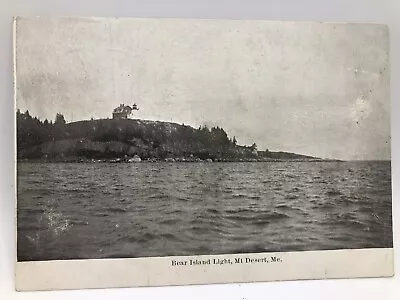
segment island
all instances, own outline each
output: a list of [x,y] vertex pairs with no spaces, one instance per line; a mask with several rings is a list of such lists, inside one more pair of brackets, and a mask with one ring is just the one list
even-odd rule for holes
[[111,119],[92,119],[66,123],[63,114],[57,113],[55,121],[41,120],[30,115],[29,111],[22,113],[18,109],[16,113],[17,133],[17,159],[34,161],[71,162],[138,162],[145,161],[154,162],[158,161],[175,162],[249,162],[290,160],[303,161],[325,161],[320,158],[285,152],[274,152],[267,149],[262,151],[258,150],[256,143],[249,145],[238,145],[235,137],[230,138],[223,128],[217,126],[210,128],[203,126],[196,128],[183,124],[127,118],[131,108],[120,107],[115,109]]

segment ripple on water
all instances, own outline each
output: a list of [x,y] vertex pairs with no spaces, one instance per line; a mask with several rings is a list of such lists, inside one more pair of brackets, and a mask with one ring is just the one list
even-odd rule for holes
[[[261,252],[274,250],[279,251],[359,248],[364,246],[379,247],[389,247],[393,246],[391,216],[391,204],[390,163],[381,162],[309,163],[248,163],[184,164],[144,163],[134,169],[122,164],[98,164],[93,170],[81,164],[57,164],[56,168],[51,164],[18,164],[18,257],[38,260],[74,258],[127,257]],[[46,211],[51,208],[56,215],[68,216],[73,226],[57,235],[50,234],[45,226],[40,242],[40,252],[36,247],[37,240],[31,228],[41,231],[46,219]],[[54,180],[36,182],[38,178],[48,178],[50,174],[59,180],[61,184],[55,185]]]

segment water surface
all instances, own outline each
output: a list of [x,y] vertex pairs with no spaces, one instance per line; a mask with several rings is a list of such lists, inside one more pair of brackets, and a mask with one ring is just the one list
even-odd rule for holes
[[266,162],[262,163],[134,163],[130,164],[84,163],[18,163],[18,261],[39,260],[135,257],[288,251],[392,247],[391,162]]

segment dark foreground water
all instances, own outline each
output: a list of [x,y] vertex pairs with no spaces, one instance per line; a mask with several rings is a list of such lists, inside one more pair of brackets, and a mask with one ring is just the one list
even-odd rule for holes
[[37,260],[186,255],[252,252],[318,250],[351,248],[392,247],[391,176],[390,162],[270,162],[266,163],[150,163],[116,164],[72,164],[18,163],[18,260]]

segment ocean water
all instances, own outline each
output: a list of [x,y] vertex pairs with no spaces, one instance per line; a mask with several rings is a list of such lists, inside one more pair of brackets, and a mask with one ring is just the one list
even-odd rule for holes
[[262,163],[134,163],[130,164],[84,163],[18,163],[17,170],[17,249],[19,261],[36,260],[142,257],[159,256],[243,253],[275,251],[296,251],[388,247],[392,247],[392,222],[391,169],[390,162],[266,162]]

